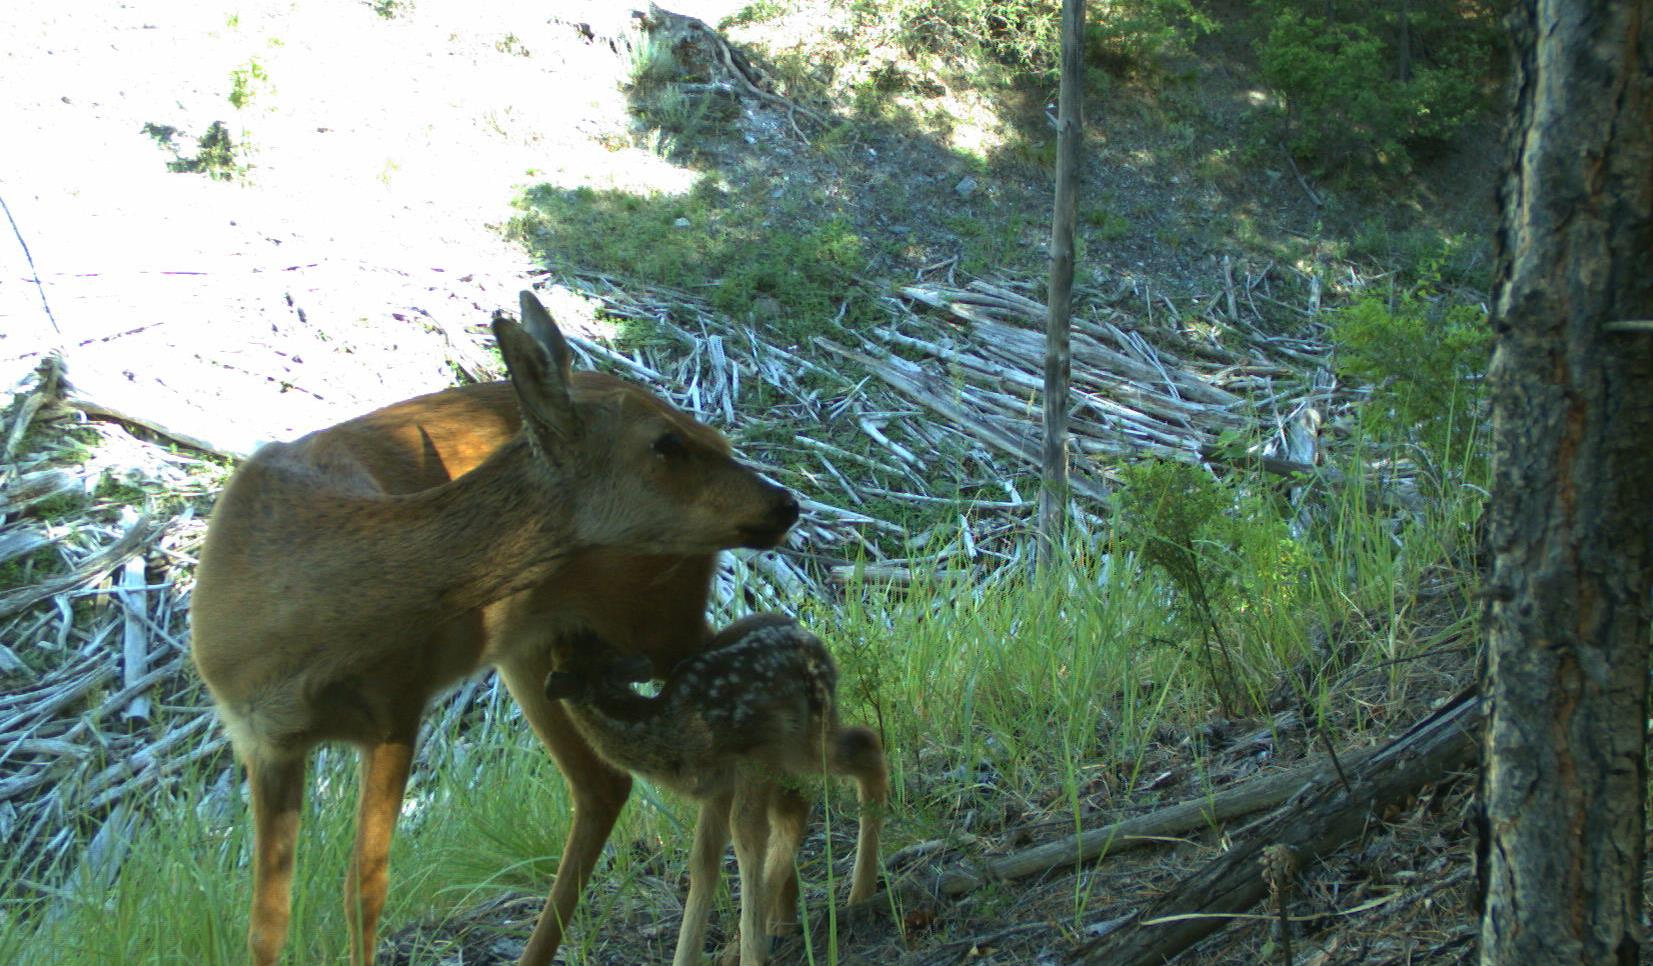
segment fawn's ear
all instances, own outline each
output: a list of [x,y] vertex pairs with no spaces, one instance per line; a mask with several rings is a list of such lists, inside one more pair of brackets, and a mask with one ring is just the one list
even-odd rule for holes
[[524,416],[541,435],[557,442],[572,442],[581,432],[571,397],[572,352],[550,315],[532,292],[525,290],[521,294],[522,320],[520,324],[496,313],[493,329]]

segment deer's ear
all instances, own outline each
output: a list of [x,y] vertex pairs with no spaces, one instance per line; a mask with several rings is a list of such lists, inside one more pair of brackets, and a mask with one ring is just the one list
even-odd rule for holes
[[543,435],[555,441],[568,442],[579,436],[580,426],[575,414],[571,396],[572,352],[549,314],[530,291],[523,291],[521,295],[523,322],[519,324],[497,314],[494,321],[494,332],[525,418]]
[[548,311],[531,290],[522,290],[519,297],[522,328],[546,349],[555,364],[566,373],[571,369],[572,353],[564,337]]

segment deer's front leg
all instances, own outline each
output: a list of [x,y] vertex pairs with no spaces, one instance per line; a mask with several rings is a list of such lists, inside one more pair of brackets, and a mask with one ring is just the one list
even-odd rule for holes
[[518,962],[524,966],[548,966],[554,957],[582,893],[631,789],[631,777],[602,761],[576,731],[559,704],[545,697],[543,681],[550,668],[549,655],[535,660],[523,660],[499,666],[502,677],[536,733],[555,760],[566,781],[573,801],[572,822],[548,901]]

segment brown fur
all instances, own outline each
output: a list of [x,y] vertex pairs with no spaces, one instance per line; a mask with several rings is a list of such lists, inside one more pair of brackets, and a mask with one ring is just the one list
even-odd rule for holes
[[836,667],[822,642],[785,615],[761,614],[736,622],[716,635],[706,649],[677,665],[655,697],[640,696],[624,683],[636,676],[631,663],[593,639],[566,639],[558,671],[547,677],[546,695],[566,702],[575,725],[597,753],[612,764],[695,799],[701,804],[693,851],[690,892],[674,960],[675,966],[698,964],[722,856],[732,825],[741,878],[741,966],[756,966],[766,959],[768,937],[791,925],[796,909],[795,857],[811,803],[803,780],[824,772],[855,777],[862,809],[849,902],[868,899],[877,884],[877,846],[888,789],[886,765],[878,737],[868,729],[841,727],[836,709]]
[[347,740],[362,749],[362,786],[356,845],[345,887],[354,963],[371,962],[376,925],[386,888],[388,850],[423,709],[434,695],[485,665],[496,666],[570,784],[576,812],[555,884],[521,962],[548,964],[631,783],[593,754],[542,688],[557,635],[590,630],[666,670],[706,641],[704,614],[716,552],[723,547],[775,545],[797,515],[795,500],[731,458],[724,437],[629,382],[594,373],[570,374],[568,348],[539,303],[524,292],[522,327],[495,322],[513,382],[459,388],[414,399],[257,453],[231,478],[213,514],[192,597],[193,654],[250,777],[255,827],[253,908],[248,939],[254,963],[274,963],[285,940],[293,852],[309,750],[320,741]]

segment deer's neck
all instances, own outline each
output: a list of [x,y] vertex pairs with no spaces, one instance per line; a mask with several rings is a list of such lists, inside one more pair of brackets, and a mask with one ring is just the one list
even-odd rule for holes
[[583,549],[574,538],[574,504],[568,493],[537,460],[525,438],[518,437],[466,475],[433,490],[386,499],[378,508],[383,533],[394,535],[384,543],[396,559],[383,563],[399,585],[422,590],[443,611],[462,612],[479,608],[548,579],[572,556]]
[[567,702],[576,728],[599,754],[617,768],[633,772],[673,787],[682,787],[681,772],[688,766],[687,745],[692,736],[666,710],[662,698],[639,695],[623,683],[598,682],[590,695],[581,700]]

